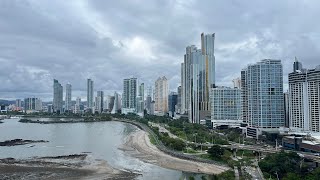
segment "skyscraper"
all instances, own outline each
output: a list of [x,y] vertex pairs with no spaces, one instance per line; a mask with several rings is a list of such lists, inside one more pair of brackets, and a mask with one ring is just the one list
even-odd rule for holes
[[16,106],[17,108],[21,108],[22,106],[22,104],[21,99],[16,99]]
[[164,114],[168,113],[168,98],[169,92],[168,81],[166,77],[164,75],[161,79],[160,77],[156,80],[155,85],[155,99],[154,97],[155,105],[155,111],[160,114]]
[[176,112],[176,106],[178,102],[178,94],[175,92],[171,92],[169,95],[168,100],[168,104],[169,116],[174,117]]
[[144,83],[141,83],[139,86],[137,100],[137,113],[138,113],[143,116],[145,106],[144,108]]
[[53,84],[53,112],[60,113],[62,112],[63,102],[63,88],[61,84],[60,84],[58,80],[54,79]]
[[121,99],[120,95],[116,92],[114,94],[114,103],[111,113],[112,114],[118,113],[118,109],[119,111],[121,108]]
[[124,79],[123,82],[123,87],[122,104],[122,113],[127,114],[125,113],[132,112],[136,112],[137,102],[137,78],[132,78],[128,79]]
[[284,106],[285,122],[285,127],[290,127],[289,122],[289,94],[290,93],[286,92],[284,94]]
[[87,79],[87,107],[92,110],[94,109],[94,100],[93,102],[94,94],[94,90],[93,92],[94,86],[93,88],[94,84],[93,80],[89,79]]
[[[181,105],[180,112],[181,114],[185,114],[189,111],[186,110],[188,109],[187,106],[186,100],[188,99],[186,93],[187,89],[186,85],[186,81],[185,64],[183,63],[181,63]],[[185,60],[183,61],[186,61],[186,57]]]
[[97,109],[98,113],[102,113],[103,112],[104,100],[104,92],[102,91],[97,91],[96,106],[96,111]]
[[263,128],[276,128],[284,126],[284,109],[283,86],[283,72],[282,67],[281,60],[276,60],[266,59],[252,65],[248,65],[248,67],[241,72],[241,79],[243,107],[243,119],[250,127]]
[[210,117],[210,100],[209,96],[210,92],[210,88],[215,87],[215,63],[214,48],[215,34],[207,34],[201,33],[201,49],[197,49],[195,45],[188,46],[186,49],[186,53],[184,56],[184,63],[181,64],[181,86],[182,90],[181,97],[181,113],[188,112],[189,121],[193,123],[200,123],[200,120]]
[[144,83],[141,83],[139,86],[139,91],[138,96],[141,96],[144,101]]
[[151,110],[152,94],[154,94],[152,92],[152,88],[150,85],[147,89],[147,94],[146,101],[145,105],[146,103],[146,107],[145,107],[147,111],[148,114],[150,114]]
[[66,89],[65,104],[65,111],[67,111],[71,110],[71,105],[72,91],[72,87],[70,83],[69,83],[67,84],[66,85]]
[[81,98],[79,97],[76,98],[76,103],[74,109],[74,113],[77,113],[75,114],[80,113],[81,113],[80,108],[81,102]]
[[177,103],[176,107],[177,105],[176,112],[180,114],[181,113],[181,109],[182,103],[181,105],[182,93],[182,89],[180,85],[177,89],[178,96],[177,99]]
[[[320,104],[320,66],[318,66],[314,69],[302,69],[302,64],[295,59],[294,65],[293,72],[289,74],[289,91],[288,95],[289,103],[289,124],[290,128],[297,128],[306,131],[320,132],[320,108],[319,110]],[[300,64],[300,69],[295,66],[296,64]]]

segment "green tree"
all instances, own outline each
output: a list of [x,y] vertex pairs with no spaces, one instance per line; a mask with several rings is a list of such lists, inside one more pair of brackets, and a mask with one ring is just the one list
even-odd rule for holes
[[213,145],[212,147],[208,149],[208,153],[209,153],[211,157],[220,159],[223,155],[224,153],[224,149],[221,147],[217,145]]

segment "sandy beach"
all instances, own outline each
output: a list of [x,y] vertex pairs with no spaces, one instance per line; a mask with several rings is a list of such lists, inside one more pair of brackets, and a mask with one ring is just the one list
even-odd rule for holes
[[223,172],[230,169],[229,168],[217,165],[198,162],[191,161],[177,158],[169,155],[161,151],[154,145],[150,142],[149,137],[147,132],[141,130],[137,130],[139,131],[134,132],[128,136],[126,142],[118,148],[130,154],[131,155],[140,159],[143,161],[153,164],[166,168],[183,171],[188,172],[200,173],[209,174],[218,174]]

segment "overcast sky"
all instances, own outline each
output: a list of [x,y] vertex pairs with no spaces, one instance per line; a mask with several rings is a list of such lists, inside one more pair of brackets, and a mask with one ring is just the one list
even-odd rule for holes
[[284,82],[287,83],[287,74],[291,72],[293,59],[296,55],[304,67],[312,68],[320,64],[320,24],[317,20],[320,16],[320,1],[314,0],[270,0],[266,1],[254,0],[210,0],[206,1],[184,0],[128,0],[124,1],[86,0],[0,0],[0,98],[11,99],[33,96],[48,100],[52,99],[52,91],[53,78],[58,79],[64,87],[69,81],[73,87],[73,100],[78,96],[86,97],[86,78],[94,79],[95,91],[102,90],[111,95],[113,91],[122,91],[122,79],[133,76],[138,78],[147,85],[153,85],[155,80],[160,76],[166,76],[170,82],[170,89],[174,91],[180,83],[180,64],[183,60],[185,47],[192,44],[200,46],[200,32],[211,33],[216,33],[215,49],[216,61],[216,84],[231,86],[231,80],[239,76],[242,68],[249,64],[266,58],[281,59],[284,67]]

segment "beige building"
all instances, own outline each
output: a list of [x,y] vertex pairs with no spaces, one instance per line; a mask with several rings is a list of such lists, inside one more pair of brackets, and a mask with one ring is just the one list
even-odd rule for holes
[[169,93],[168,82],[167,78],[165,76],[161,78],[160,77],[156,80],[155,85],[154,99],[155,101],[155,109],[154,109],[156,113],[164,115],[165,114],[168,112],[168,97]]

